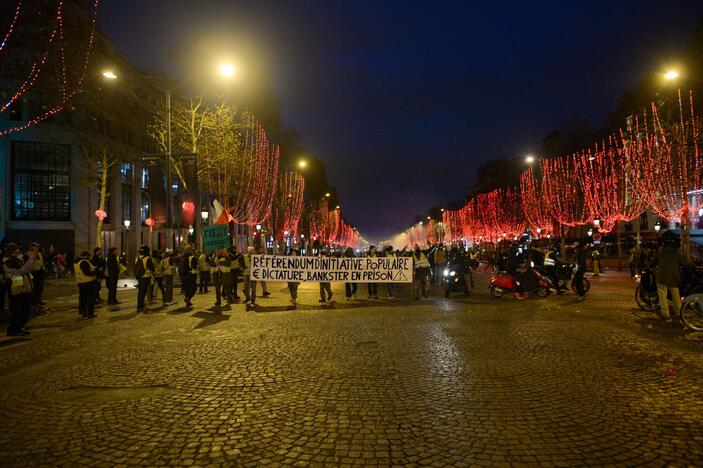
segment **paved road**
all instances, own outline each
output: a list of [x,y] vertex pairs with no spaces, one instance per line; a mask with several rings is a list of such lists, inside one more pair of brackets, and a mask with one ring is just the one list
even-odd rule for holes
[[[574,294],[542,300],[491,299],[482,277],[475,297],[422,301],[337,301],[333,306],[319,306],[316,286],[301,287],[301,306],[291,311],[282,285],[253,312],[240,305],[214,312],[212,296],[198,295],[192,310],[177,305],[142,315],[103,308],[95,321],[77,321],[75,312],[63,311],[76,297],[64,298],[58,312],[32,320],[33,340],[0,347],[0,465],[230,465],[486,465],[703,465],[703,343],[676,325],[664,325],[633,309],[632,286],[624,277],[600,278],[586,301],[576,304]],[[125,300],[134,290],[119,292]]]

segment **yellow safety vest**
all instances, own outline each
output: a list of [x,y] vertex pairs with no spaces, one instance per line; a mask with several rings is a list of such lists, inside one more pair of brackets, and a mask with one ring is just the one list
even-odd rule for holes
[[165,258],[161,260],[161,261],[163,272],[164,275],[171,276],[174,274],[172,266],[170,264],[169,258]]
[[217,261],[217,266],[216,268],[222,273],[230,273],[231,271],[231,266],[229,265],[225,265],[225,263],[227,259],[225,258],[218,258]]
[[162,261],[152,257],[152,261],[154,265],[154,276],[158,278],[158,277],[162,277],[164,273]]
[[244,275],[248,275],[250,272],[250,254],[247,254],[243,256],[244,262]]
[[141,261],[143,263],[144,271],[143,277],[145,278],[149,278],[152,276],[152,272],[148,268],[148,260],[151,258],[148,256],[142,256],[137,259],[136,262],[137,263]]
[[93,266],[91,262],[85,259],[81,259],[78,263],[74,269],[75,277],[78,284],[87,283],[95,280],[97,278],[94,276],[89,276],[84,274],[81,268],[81,264],[84,262],[88,263],[90,271],[94,271],[95,267]]
[[555,264],[555,260],[551,257],[555,254],[551,251],[550,251],[546,253],[546,254],[543,262],[544,266],[554,266]]
[[430,264],[427,258],[424,253],[421,252],[421,254],[419,260],[413,254],[413,258],[415,263],[414,267],[415,269],[424,268],[430,268]]

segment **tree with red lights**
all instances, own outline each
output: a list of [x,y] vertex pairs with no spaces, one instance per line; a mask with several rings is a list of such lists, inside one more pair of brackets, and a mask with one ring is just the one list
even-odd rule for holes
[[280,174],[276,199],[274,210],[276,225],[274,228],[278,240],[284,238],[287,233],[293,236],[297,235],[299,222],[301,218],[303,210],[303,198],[305,182],[303,176],[296,172],[289,172]]

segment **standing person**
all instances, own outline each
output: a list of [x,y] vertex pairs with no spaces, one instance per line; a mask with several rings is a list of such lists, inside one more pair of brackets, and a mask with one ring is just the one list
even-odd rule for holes
[[211,271],[210,260],[206,252],[204,250],[198,258],[198,269],[200,277],[199,293],[208,293],[209,291],[208,287],[211,279]]
[[440,243],[434,253],[435,273],[435,281],[440,281],[444,277],[443,272],[446,267],[448,257],[447,252],[443,243]]
[[117,300],[117,288],[120,271],[120,267],[119,260],[117,256],[117,247],[112,247],[108,250],[108,254],[106,260],[106,268],[105,272],[106,278],[106,286],[108,290],[108,297],[107,301],[108,305],[116,305],[121,304]]
[[584,240],[578,240],[575,245],[574,260],[576,269],[572,281],[572,283],[578,296],[577,301],[582,301],[585,297],[585,290],[583,280],[586,269],[587,255]]
[[597,248],[594,247],[591,254],[592,260],[593,277],[599,277],[600,267],[600,254]]
[[[357,291],[358,285],[357,283],[353,283],[345,282],[345,294],[347,300],[355,299]],[[343,256],[349,258],[353,258],[355,257],[353,249],[351,247],[347,247],[344,252]]]
[[167,250],[161,260],[161,267],[163,274],[163,304],[169,304],[173,303],[173,285],[174,269],[172,253]]
[[162,304],[165,305],[166,301],[164,291],[164,285],[163,281],[164,271],[164,264],[163,266],[161,251],[155,250],[152,256],[152,260],[154,267],[154,279],[151,286],[150,291],[150,300],[153,301],[155,296],[154,291],[157,287],[161,293],[162,299]]
[[[266,281],[260,281],[262,288],[262,297],[269,297],[270,295],[269,291],[268,290]],[[256,251],[257,254],[261,255],[265,255],[266,251],[263,245],[260,245]]]
[[216,289],[216,306],[221,306],[221,299],[224,297],[228,304],[232,302],[232,274],[231,261],[229,254],[226,250],[220,250],[217,254],[215,261],[216,265],[213,269],[213,283]]
[[628,262],[631,278],[635,278],[637,274],[637,268],[639,264],[640,251],[639,246],[634,246],[630,251]]
[[39,309],[47,303],[43,299],[44,288],[47,272],[45,261],[43,257],[43,249],[36,243],[31,243],[30,248],[36,249],[36,257],[33,263],[31,275],[32,275],[32,307]]
[[99,273],[98,269],[89,261],[90,255],[88,251],[82,251],[80,256],[76,261],[74,265],[74,273],[79,290],[79,313],[82,318],[95,318],[94,312],[97,293],[98,290],[96,284]]
[[[297,303],[297,294],[298,290],[299,282],[293,282],[289,281],[287,284],[289,291],[291,297],[290,302],[295,307]],[[291,249],[289,256],[299,256],[299,249]]]
[[11,313],[10,323],[7,330],[7,336],[27,336],[31,333],[23,329],[29,317],[31,305],[31,293],[32,289],[31,280],[31,273],[32,267],[37,255],[37,251],[36,247],[30,248],[26,261],[22,256],[17,244],[8,243],[5,247],[5,259],[3,263],[4,279],[7,283],[7,287],[9,295],[9,305]]
[[420,297],[426,298],[428,297],[427,290],[428,277],[431,273],[431,267],[425,252],[420,249],[419,245],[416,244],[413,252],[414,274],[413,282],[414,290],[414,300],[420,300]]
[[[674,240],[667,240],[662,248],[656,256],[656,275],[657,291],[659,299],[660,315],[662,319],[668,322],[672,320],[669,311],[670,304],[673,308],[675,314],[681,309],[679,285],[681,281],[681,267],[693,267],[692,263],[677,252],[678,242]],[[668,293],[671,293],[671,298],[672,305],[668,302]]]
[[[367,283],[368,297],[370,299],[378,299],[378,283]],[[370,245],[368,255],[369,258],[378,258],[377,250],[375,245]]]
[[137,280],[138,297],[137,298],[137,312],[143,312],[145,308],[145,300],[153,280],[154,272],[154,265],[150,255],[150,250],[148,246],[142,245],[139,249],[137,258],[135,262],[134,272]]
[[[331,282],[320,282],[319,285],[320,294],[320,298],[319,303],[325,303],[331,300],[333,294],[331,288]],[[326,252],[321,248],[319,255],[321,257],[326,257]]]
[[101,249],[97,246],[93,251],[93,257],[91,260],[91,264],[95,267],[98,272],[98,277],[97,275],[95,284],[96,290],[96,303],[98,304],[102,302],[102,300],[100,296],[100,292],[102,284],[102,280],[104,277],[105,265],[105,261]]
[[240,297],[238,294],[238,284],[242,269],[241,268],[241,262],[242,256],[237,252],[235,246],[230,246],[227,252],[227,256],[229,257],[232,277],[232,282],[231,295],[234,301],[239,301]]
[[255,283],[253,286],[252,284],[253,282],[250,278],[250,273],[251,255],[255,252],[255,248],[252,246],[247,246],[247,252],[241,256],[240,263],[243,274],[243,283],[245,299],[245,304],[248,303],[255,304],[255,294],[252,297],[252,289],[255,293]]
[[48,248],[44,255],[44,261],[46,266],[47,272],[47,276],[50,278],[54,277],[55,273],[55,249],[52,243]]
[[191,307],[192,305],[192,299],[197,291],[198,258],[193,253],[192,248],[188,247],[181,258],[179,265],[179,274],[182,283],[186,306]]
[[[388,245],[384,247],[385,255],[385,256],[392,259],[396,258],[396,255],[393,250],[393,246]],[[394,283],[390,282],[386,283],[388,295],[389,300],[390,299],[394,299]]]

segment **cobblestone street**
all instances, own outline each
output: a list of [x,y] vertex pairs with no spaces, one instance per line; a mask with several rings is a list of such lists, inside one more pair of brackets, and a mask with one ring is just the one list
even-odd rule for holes
[[659,324],[652,315],[636,310],[630,280],[613,273],[594,280],[591,294],[579,304],[573,294],[521,301],[511,298],[493,299],[487,294],[485,274],[479,278],[476,295],[413,301],[366,300],[365,285],[360,285],[358,301],[345,302],[341,285],[335,285],[335,304],[318,305],[317,284],[301,286],[298,309],[290,308],[285,283],[269,284],[273,297],[260,300],[256,310],[246,312],[243,304],[213,310],[214,294],[196,296],[194,308],[154,308],[147,314],[133,314],[135,290],[121,290],[122,310],[99,309],[95,321],[78,321],[74,296],[53,300],[55,312],[31,321],[32,340],[6,342],[0,349],[0,463],[4,466],[38,465],[95,466],[134,465],[431,465],[435,466],[506,465],[703,465],[703,345],[696,334],[685,333],[678,324]]

